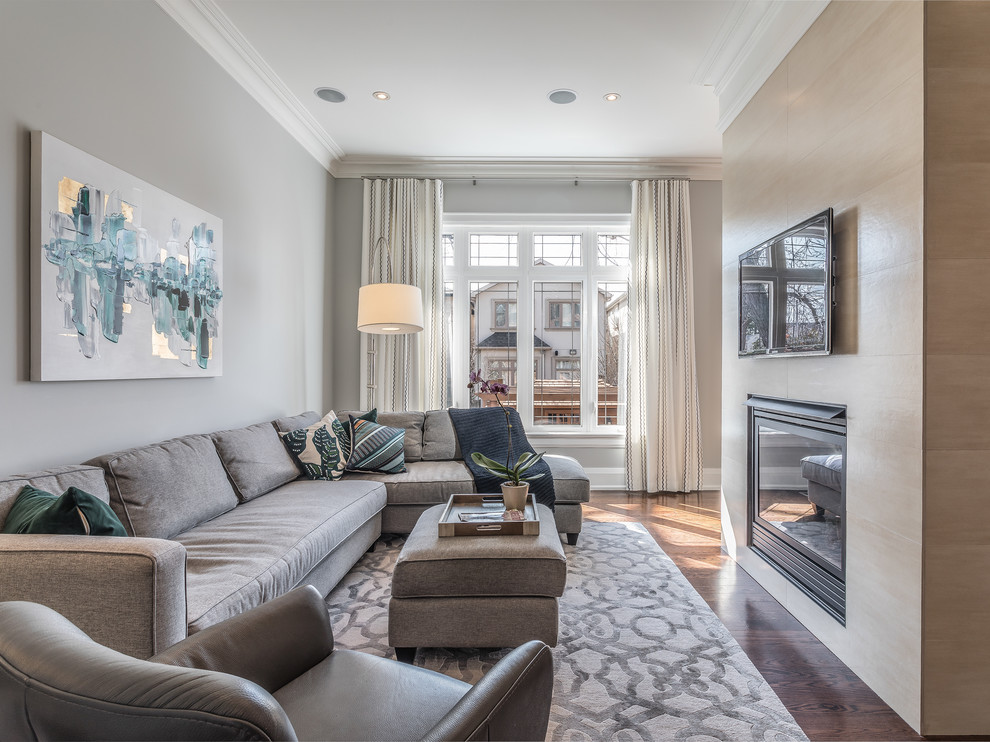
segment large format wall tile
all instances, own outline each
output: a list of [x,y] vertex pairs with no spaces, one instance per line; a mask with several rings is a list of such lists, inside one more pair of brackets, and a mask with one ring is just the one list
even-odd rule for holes
[[[923,453],[921,449],[868,438],[854,437],[848,441],[850,454],[846,459],[847,475],[849,485],[847,489],[848,517],[870,521],[904,538],[920,545],[922,541],[922,527]],[[879,461],[886,463],[881,468],[875,464]]]
[[[924,691],[925,709],[924,733],[947,738],[972,735],[973,728],[987,729],[982,720],[973,721],[974,712],[981,713],[987,706],[986,683],[987,667],[990,667],[990,644],[979,639],[985,629],[985,623],[976,635],[962,635],[961,630],[955,629],[946,638],[926,637],[924,644],[924,656],[926,680]],[[959,645],[962,640],[966,643],[966,651],[960,651]]]
[[[862,3],[857,10],[855,20],[851,21],[850,14],[837,3],[826,8],[814,24],[813,33],[807,33],[801,41],[789,54],[786,61],[777,71],[786,69],[789,99],[793,100],[802,95],[808,87],[816,81],[839,60],[849,55],[850,47],[854,49],[866,46],[861,39],[862,35],[872,28],[877,19],[896,11],[896,5],[884,2]],[[861,70],[855,70],[854,75],[860,75]],[[855,23],[854,27],[849,26],[851,22]]]
[[[812,64],[789,64],[788,80],[792,102],[789,108],[788,160],[796,162],[829,139],[834,132],[844,129],[892,90],[923,69],[921,13],[924,7],[919,3],[900,3],[886,6],[878,18],[868,25],[860,20],[861,41],[840,55],[827,67],[822,66],[822,60],[801,60]],[[802,82],[816,72],[817,76],[805,87]],[[870,74],[862,74],[862,70],[870,70]]]
[[928,295],[932,299],[928,304],[926,322],[926,339],[928,352],[934,354],[986,354],[990,348],[990,295],[990,259],[934,259],[928,261],[926,278]]
[[943,162],[935,160],[927,163],[926,212],[926,254],[931,259],[954,258],[987,258],[987,246],[990,241],[990,219],[986,219],[987,195],[990,191],[990,163],[969,163]]
[[927,124],[930,130],[938,134],[929,137],[926,143],[926,154],[931,162],[990,163],[990,127],[986,126],[990,118],[990,67],[974,68],[931,68],[927,69],[928,105]]
[[924,529],[926,541],[931,544],[990,545],[990,532],[985,514],[988,484],[990,480],[990,452],[983,450],[927,450],[925,456],[926,469]]
[[926,442],[928,450],[946,449],[981,450],[990,449],[990,390],[990,355],[929,355],[926,360]]
[[[789,215],[792,221],[797,221],[851,195],[869,191],[898,174],[917,166],[923,155],[923,121],[920,114],[924,91],[924,76],[920,71],[877,100],[860,117],[841,129],[799,161],[789,161],[786,177]],[[792,128],[788,133],[789,141],[801,136]]]

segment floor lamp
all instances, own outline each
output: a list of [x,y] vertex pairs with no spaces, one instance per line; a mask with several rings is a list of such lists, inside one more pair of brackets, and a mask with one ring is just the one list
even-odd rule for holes
[[421,288],[415,286],[392,282],[392,267],[390,250],[385,244],[385,237],[379,237],[369,261],[369,280],[374,279],[371,274],[378,251],[385,247],[386,273],[384,282],[367,284],[359,288],[357,330],[370,334],[367,358],[367,383],[369,407],[376,407],[376,335],[393,335],[417,333],[424,329],[424,318]]

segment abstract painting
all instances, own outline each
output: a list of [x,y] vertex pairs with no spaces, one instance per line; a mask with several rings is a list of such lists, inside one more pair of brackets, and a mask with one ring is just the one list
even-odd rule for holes
[[32,132],[32,379],[37,381],[220,376],[222,369],[221,314],[222,220],[43,132]]

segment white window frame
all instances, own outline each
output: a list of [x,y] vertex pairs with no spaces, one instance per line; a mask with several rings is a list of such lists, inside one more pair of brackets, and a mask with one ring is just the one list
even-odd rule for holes
[[[470,346],[470,323],[463,320],[470,315],[470,282],[515,282],[517,333],[523,333],[534,327],[534,285],[539,282],[579,282],[582,286],[580,300],[583,307],[580,334],[583,359],[598,357],[598,303],[595,293],[599,283],[604,281],[629,282],[631,270],[626,266],[598,266],[597,239],[599,233],[629,233],[630,216],[622,214],[536,215],[528,214],[448,214],[444,215],[442,233],[454,235],[454,262],[445,267],[445,280],[453,283],[453,335],[451,343],[452,406],[465,408],[470,406],[470,391],[466,386],[469,371],[467,350]],[[517,349],[517,406],[529,436],[545,446],[562,445],[595,446],[596,439],[614,439],[625,436],[625,425],[599,425],[597,405],[597,366],[581,371],[581,425],[533,424],[533,385],[524,383],[523,370],[534,368],[536,354],[528,342]],[[518,266],[470,266],[469,234],[482,232],[517,235]],[[582,234],[581,266],[537,266],[533,264],[533,234]]]

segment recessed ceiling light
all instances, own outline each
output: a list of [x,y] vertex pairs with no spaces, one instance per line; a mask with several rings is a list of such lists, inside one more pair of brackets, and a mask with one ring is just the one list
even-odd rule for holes
[[566,89],[556,89],[547,94],[550,101],[559,104],[569,104],[576,100],[577,95],[574,91]]
[[313,92],[320,98],[325,101],[333,103],[339,103],[347,99],[344,93],[337,89],[326,87],[320,87]]
[[617,93],[608,93],[603,96],[605,101],[609,102],[613,102],[618,100],[622,97]]
[[390,99],[390,94],[384,91],[376,91],[372,93],[372,94],[375,99],[383,101],[386,101]]

